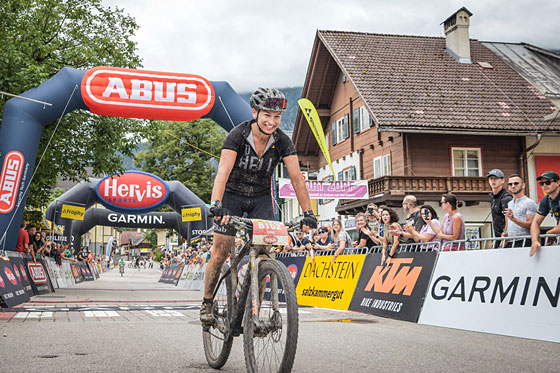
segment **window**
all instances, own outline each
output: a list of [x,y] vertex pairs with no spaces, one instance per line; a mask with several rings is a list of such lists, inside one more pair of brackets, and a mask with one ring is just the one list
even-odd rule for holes
[[338,180],[348,181],[357,180],[356,174],[357,175],[355,166],[351,166],[338,173]]
[[482,176],[481,161],[481,153],[480,148],[452,148],[453,176]]
[[364,105],[360,109],[360,131],[362,131],[370,127],[371,125],[371,119],[369,113]]
[[373,121],[368,112],[365,106],[363,106],[353,110],[352,115],[352,129],[354,133],[358,133],[369,128],[373,126]]
[[379,157],[374,158],[373,162],[374,174],[374,179],[384,176],[390,175],[391,173],[391,168],[390,153]]
[[349,116],[347,113],[344,117],[336,121],[331,124],[332,140],[332,146],[348,138],[349,136]]

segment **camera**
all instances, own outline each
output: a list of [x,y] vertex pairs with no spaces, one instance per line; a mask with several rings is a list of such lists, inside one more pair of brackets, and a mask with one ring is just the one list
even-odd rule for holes
[[556,205],[555,207],[551,209],[551,212],[552,216],[556,217],[560,217],[560,205]]
[[373,215],[374,210],[373,207],[368,207],[367,210],[370,215]]
[[430,211],[426,209],[425,211],[424,209],[424,214],[423,214],[425,219],[428,219],[426,220],[430,219]]

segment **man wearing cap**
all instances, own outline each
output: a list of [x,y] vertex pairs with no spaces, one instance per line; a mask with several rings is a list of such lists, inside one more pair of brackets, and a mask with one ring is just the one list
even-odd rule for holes
[[550,213],[556,220],[557,226],[547,231],[546,234],[560,234],[560,192],[559,175],[553,171],[546,171],[536,179],[546,195],[541,201],[531,225],[531,232],[532,244],[530,254],[532,257],[541,246],[539,239],[540,227],[546,215]]
[[506,220],[503,212],[507,210],[509,201],[513,199],[512,195],[507,192],[504,188],[504,173],[499,169],[492,169],[487,175],[488,181],[492,191],[489,195],[491,198],[491,210],[493,226],[494,237],[501,237],[506,227]]

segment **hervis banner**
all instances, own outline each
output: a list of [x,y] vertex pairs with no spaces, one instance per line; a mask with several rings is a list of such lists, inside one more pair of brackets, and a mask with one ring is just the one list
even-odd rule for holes
[[297,296],[299,305],[304,305],[344,310],[348,310],[366,255],[341,255],[333,263],[333,256],[318,256],[313,258],[307,257],[297,285]]
[[350,304],[350,310],[382,316],[408,321],[417,322],[429,283],[436,258],[437,252],[421,252],[419,253],[400,253],[392,259],[391,264],[381,264],[381,254],[371,254],[367,255],[354,295]]
[[558,267],[560,260],[560,246],[555,246],[542,247],[534,257],[529,257],[529,248],[519,248],[488,250],[445,252],[440,253],[418,323],[424,324],[558,342],[560,342],[560,315],[558,304],[560,297],[560,274]]

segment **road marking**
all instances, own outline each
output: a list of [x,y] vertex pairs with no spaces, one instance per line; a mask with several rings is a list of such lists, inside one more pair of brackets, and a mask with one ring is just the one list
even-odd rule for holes
[[171,310],[146,310],[145,312],[153,316],[158,317],[169,317],[178,316],[180,317],[185,315],[177,311]]
[[53,314],[53,312],[42,312],[41,317],[41,319],[46,318],[52,318]]
[[40,318],[40,317],[42,313],[43,312],[29,312],[29,315],[28,313],[27,318]]
[[118,307],[122,310],[129,310],[129,307]]
[[20,318],[22,319],[26,318],[29,313],[30,312],[23,312],[19,313],[15,316],[13,317],[16,318]]

